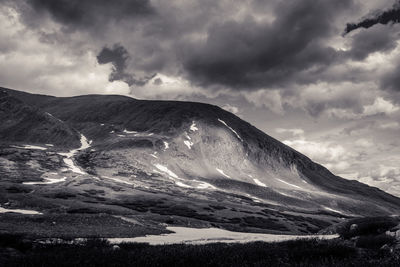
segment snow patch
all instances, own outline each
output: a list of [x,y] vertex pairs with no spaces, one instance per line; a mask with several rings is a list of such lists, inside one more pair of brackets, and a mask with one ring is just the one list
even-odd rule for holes
[[52,144],[45,144],[45,145],[50,147],[54,147],[54,145]]
[[196,188],[199,189],[209,189],[207,188],[213,189],[217,189],[216,187],[208,183],[204,182],[199,182],[201,183],[197,185]]
[[72,172],[84,175],[86,173],[84,172],[77,166],[75,164],[71,158],[64,158],[63,160],[64,162],[69,168]]
[[46,114],[54,119],[58,120],[60,122],[64,122],[58,118],[55,117],[51,114],[47,112],[44,113]]
[[77,149],[70,150],[69,152],[65,153],[57,153],[60,155],[65,157],[63,160],[66,165],[68,166],[71,171],[80,174],[86,174],[86,173],[82,171],[79,167],[75,165],[74,161],[72,159],[73,157],[78,151],[83,150],[89,148],[92,141],[88,141],[88,140],[85,136],[81,134],[80,143],[81,141],[81,147]]
[[196,128],[196,123],[193,121],[190,127],[190,130],[194,132],[198,130],[197,126]]
[[89,148],[92,142],[91,139],[89,142],[88,140],[85,136],[81,134],[80,143],[81,141],[81,147],[77,150],[83,150]]
[[191,137],[189,136],[187,132],[185,132],[185,137],[189,140],[191,140]]
[[104,178],[115,181],[115,182],[122,183],[130,185],[134,185],[134,183],[126,181],[116,178],[114,178],[106,176],[102,176],[102,178]]
[[257,203],[261,203],[262,201],[259,199],[255,197],[252,197],[253,202]]
[[324,207],[325,210],[331,211],[337,213],[342,214],[342,212],[328,207]]
[[63,178],[45,178],[45,181],[43,182],[23,182],[23,184],[28,185],[44,185],[53,184],[66,181],[66,177],[61,177]]
[[29,215],[37,215],[44,214],[37,211],[31,210],[15,209],[7,209],[0,207],[0,213],[7,213],[9,212],[22,214]]
[[234,129],[227,125],[227,123],[220,119],[217,120],[223,124],[233,132],[237,137],[239,139],[243,142],[243,140],[239,135]]
[[125,129],[124,130],[123,132],[129,134],[134,134],[138,132],[136,131],[129,131]]
[[176,183],[175,181],[175,184],[181,187],[186,188],[192,188],[192,186],[187,185],[181,182],[177,181]]
[[292,184],[280,179],[276,178],[275,179],[283,183],[288,185],[299,189],[304,189],[296,185]]
[[47,150],[47,148],[45,147],[38,146],[32,145],[28,145],[18,146],[12,145],[11,147],[22,149],[26,149],[39,150]]
[[154,158],[158,159],[158,157],[156,155],[152,154],[149,155],[152,156]]
[[230,176],[224,173],[224,171],[218,168],[215,169],[224,176],[228,178],[232,178]]
[[166,173],[170,176],[174,178],[178,178],[177,179],[179,178],[174,172],[170,171],[167,167],[160,164],[156,164],[154,165],[157,169],[161,170],[161,171]]
[[189,136],[187,132],[185,132],[185,136],[187,140],[184,140],[184,144],[190,149],[191,149],[194,143],[191,141],[191,137]]
[[277,193],[278,191],[278,193],[287,197],[293,197],[291,195],[284,193],[280,191],[276,190]]
[[169,148],[169,143],[165,141],[164,140],[164,144],[165,150]]
[[185,140],[184,143],[190,150],[193,145],[193,143],[191,141]]
[[267,185],[263,183],[259,180],[257,179],[253,179],[256,184],[263,187],[267,187]]

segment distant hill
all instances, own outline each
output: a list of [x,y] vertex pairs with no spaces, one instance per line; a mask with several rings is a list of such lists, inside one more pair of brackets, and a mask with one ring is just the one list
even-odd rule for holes
[[36,144],[37,143],[47,143],[69,147],[79,146],[79,134],[73,129],[58,119],[54,117],[49,113],[44,111],[37,107],[26,104],[23,100],[8,94],[8,91],[2,90],[0,87],[0,140],[10,142],[27,142]]

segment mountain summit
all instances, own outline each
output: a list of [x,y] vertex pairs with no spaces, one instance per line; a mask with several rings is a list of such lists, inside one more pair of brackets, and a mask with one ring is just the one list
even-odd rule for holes
[[[327,227],[353,217],[391,215],[400,213],[400,199],[373,187],[336,176],[325,168],[234,115],[216,106],[192,102],[139,100],[123,96],[111,95],[90,95],[71,97],[56,97],[30,94],[0,87],[0,205],[10,208],[36,210],[45,218],[87,226],[101,222],[105,228],[119,225],[119,234],[131,233],[125,221],[134,222],[145,233],[154,231],[164,224],[175,225],[214,226],[231,230],[274,233],[315,233]],[[55,232],[36,225],[36,229],[51,237]],[[19,231],[23,231],[17,222],[15,227]]]

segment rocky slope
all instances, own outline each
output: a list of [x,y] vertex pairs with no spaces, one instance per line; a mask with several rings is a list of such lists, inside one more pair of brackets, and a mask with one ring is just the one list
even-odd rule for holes
[[[352,217],[400,214],[400,199],[375,188],[335,176],[322,166],[315,163],[303,155],[269,136],[234,115],[215,106],[198,103],[167,101],[144,101],[122,96],[91,95],[62,98],[30,94],[3,88],[1,104],[3,114],[14,114],[10,122],[24,126],[34,125],[33,131],[47,129],[40,138],[27,134],[15,139],[13,134],[1,135],[0,162],[0,203],[7,203],[11,207],[28,207],[41,211],[43,216],[66,216],[79,214],[85,217],[100,214],[123,217],[138,226],[151,225],[155,230],[162,223],[175,225],[216,226],[232,230],[277,233],[306,233],[315,232]],[[32,124],[20,119],[20,115],[12,110],[21,105],[39,117],[29,118]],[[54,129],[63,129],[66,134],[61,138]],[[51,114],[46,121],[40,119],[42,114]],[[0,133],[7,132],[8,128],[0,126]],[[55,126],[47,126],[54,121]],[[80,139],[81,145],[75,144]]]

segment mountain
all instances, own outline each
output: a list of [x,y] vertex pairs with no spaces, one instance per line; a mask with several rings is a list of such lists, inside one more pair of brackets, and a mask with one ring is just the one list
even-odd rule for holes
[[[213,226],[238,231],[293,234],[314,233],[351,218],[371,216],[388,216],[400,213],[400,199],[373,187],[336,176],[325,168],[234,115],[216,106],[192,102],[139,100],[124,96],[112,95],[90,95],[71,97],[56,97],[30,94],[0,87],[0,138],[0,205],[8,209],[34,210],[42,213],[40,223],[35,215],[0,214],[0,229],[10,227],[17,232],[26,232],[27,224],[36,235],[45,236],[65,235],[70,236],[97,235],[100,227],[102,236],[124,236],[165,231],[165,225],[205,227]],[[46,224],[51,221],[55,223],[51,228]]]

